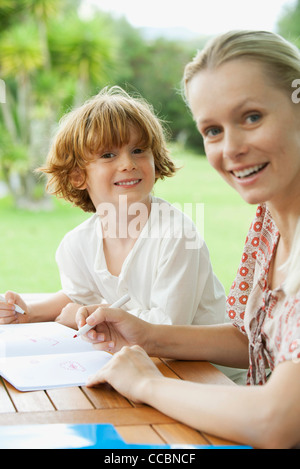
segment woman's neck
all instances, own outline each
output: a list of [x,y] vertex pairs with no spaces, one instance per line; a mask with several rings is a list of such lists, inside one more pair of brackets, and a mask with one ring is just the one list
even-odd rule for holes
[[300,215],[300,204],[299,208],[293,204],[283,210],[270,203],[267,203],[267,206],[277,227],[280,234],[281,242],[284,245],[286,252],[289,252],[291,248],[294,239],[294,235],[296,228]]

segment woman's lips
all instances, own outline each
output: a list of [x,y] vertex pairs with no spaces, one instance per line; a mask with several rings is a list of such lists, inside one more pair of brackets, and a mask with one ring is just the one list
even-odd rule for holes
[[238,170],[234,170],[230,171],[236,178],[241,179],[239,180],[245,179],[258,173],[268,165],[268,163],[263,163],[263,164],[251,166],[251,167],[246,168]]

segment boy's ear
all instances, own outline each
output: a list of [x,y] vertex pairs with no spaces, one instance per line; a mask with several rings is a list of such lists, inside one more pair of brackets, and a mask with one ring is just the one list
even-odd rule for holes
[[86,189],[86,185],[85,178],[83,171],[79,168],[75,168],[71,173],[70,177],[70,181],[74,188],[75,187],[77,189],[82,190]]

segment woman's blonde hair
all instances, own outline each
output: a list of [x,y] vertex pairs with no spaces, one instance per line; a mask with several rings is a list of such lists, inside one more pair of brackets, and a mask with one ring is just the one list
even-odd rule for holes
[[[47,191],[67,200],[87,212],[96,212],[95,207],[86,189],[80,189],[86,179],[86,166],[95,156],[101,150],[113,147],[119,147],[129,142],[131,129],[137,131],[140,136],[140,144],[152,150],[155,164],[156,178],[161,179],[172,176],[177,169],[170,157],[166,142],[166,133],[161,121],[155,114],[151,106],[140,97],[132,97],[121,88],[117,86],[104,88],[95,96],[78,108],[71,111],[61,119],[59,127],[48,154],[45,166],[37,169],[38,172],[42,172],[48,175]],[[79,186],[73,182],[75,174],[83,175],[84,179]]]
[[[300,54],[298,48],[280,36],[274,33],[265,31],[256,31],[243,30],[239,31],[231,31],[214,38],[207,44],[203,50],[199,51],[193,60],[185,66],[183,81],[183,88],[184,96],[188,105],[188,86],[193,77],[200,72],[208,69],[212,70],[231,60],[243,59],[255,61],[261,63],[264,70],[266,78],[275,86],[285,91],[288,97],[292,100],[292,84],[294,80],[300,78]],[[284,267],[287,269],[287,275],[285,283],[285,289],[288,294],[296,294],[300,289],[300,217],[295,232],[293,244],[289,258]]]
[[300,77],[300,54],[298,49],[279,35],[266,31],[258,31],[242,30],[240,31],[231,31],[216,37],[209,41],[203,50],[199,51],[193,60],[186,65],[184,73],[183,83],[185,94],[188,100],[188,84],[193,77],[199,72],[206,69],[213,69],[231,60],[241,59],[245,59],[257,61],[261,63],[265,69],[269,78],[279,87],[285,89],[291,97],[291,86],[294,79]]

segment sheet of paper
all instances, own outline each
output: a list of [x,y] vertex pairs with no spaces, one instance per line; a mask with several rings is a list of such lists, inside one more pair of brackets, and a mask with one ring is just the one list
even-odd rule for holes
[[29,355],[34,355],[55,354],[73,352],[82,352],[94,349],[91,344],[79,338],[74,339],[73,337],[76,331],[72,329],[55,322],[43,322],[45,323],[23,324],[15,324],[0,326],[0,357],[9,357]]
[[51,388],[77,386],[85,385],[88,377],[95,373],[109,361],[112,356],[108,353],[94,350],[89,352],[51,355],[42,355],[2,358],[0,360],[0,374],[16,388],[21,391],[27,391],[51,389]]

